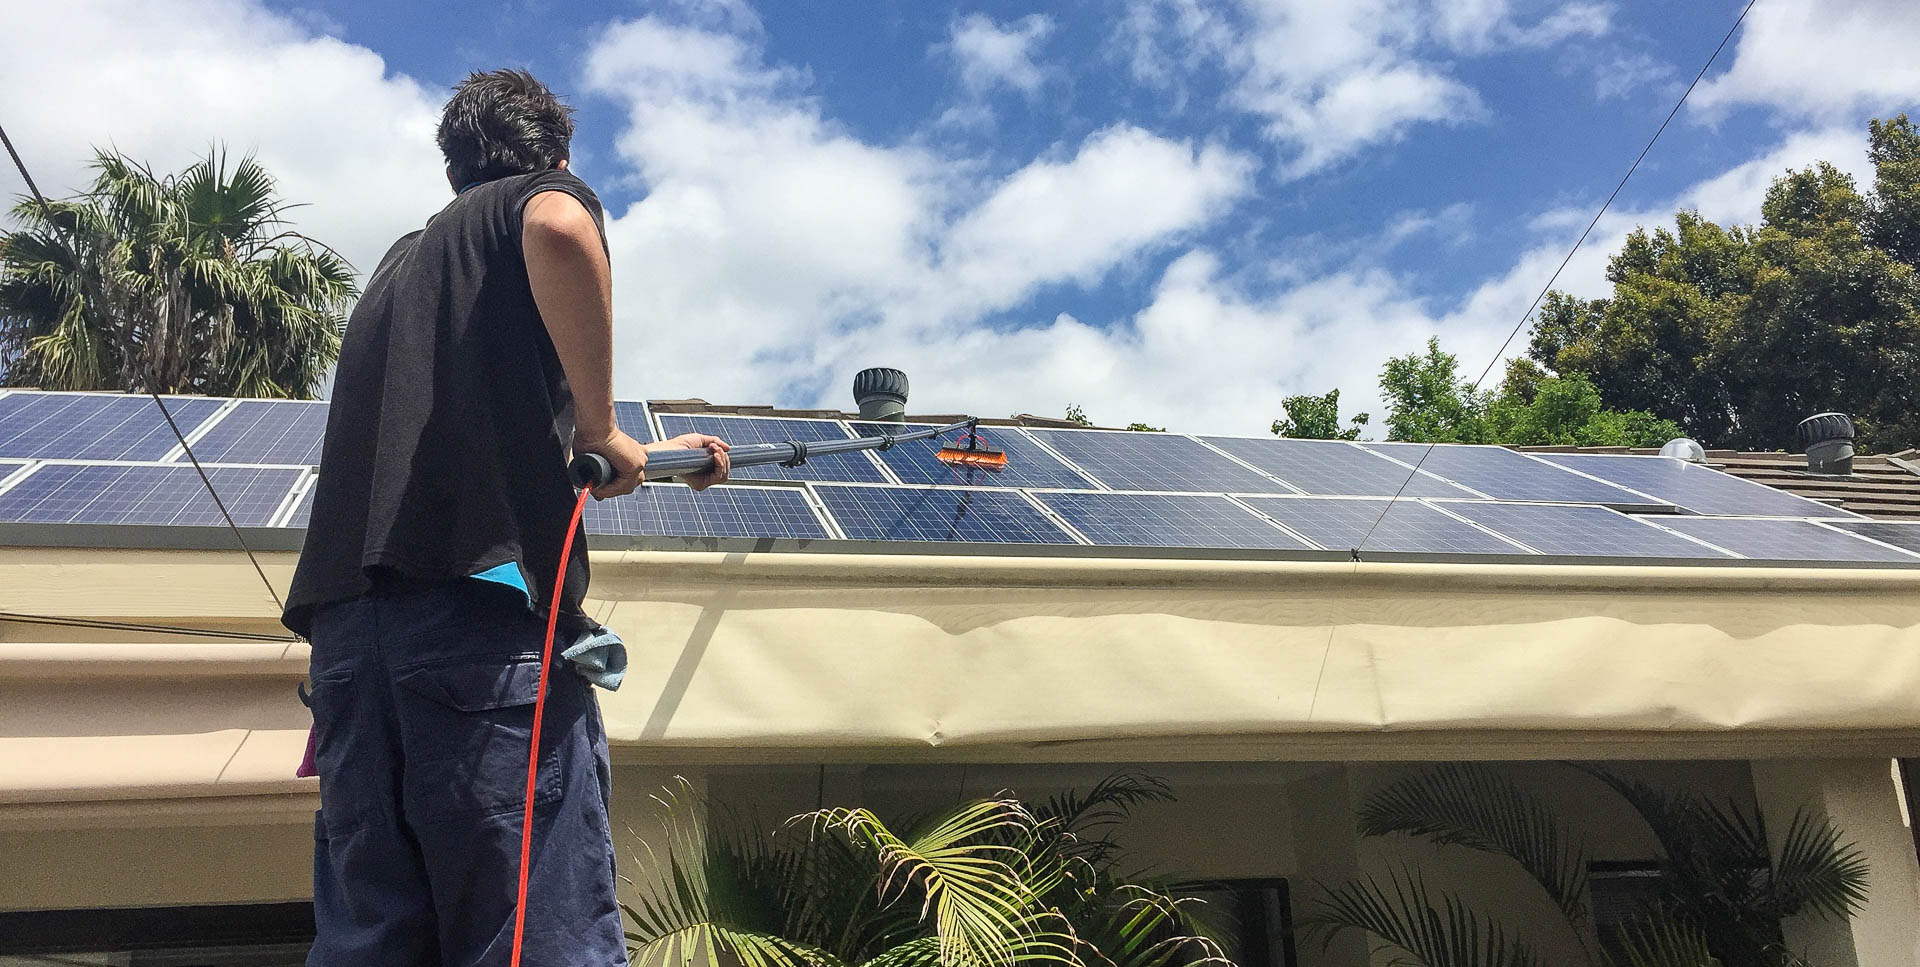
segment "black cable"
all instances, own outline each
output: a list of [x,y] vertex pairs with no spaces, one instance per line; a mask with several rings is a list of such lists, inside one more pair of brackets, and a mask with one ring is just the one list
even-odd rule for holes
[[40,615],[0,611],[0,623],[32,624],[105,630],[147,632],[174,635],[282,643],[296,643],[302,641],[297,636],[165,625],[83,618]]
[[[1576,241],[1563,260],[1471,386],[1470,394],[1475,393],[1503,356],[1507,348],[1526,324],[1571,260],[1583,244],[1694,90],[1729,42],[1757,1],[1749,0],[1738,17],[1696,75]],[[1392,497],[1352,551],[1355,561],[1367,542],[1438,444],[1430,442]]]
[[[197,459],[180,428],[157,392],[150,388],[147,392],[159,409],[207,491],[212,497],[222,517],[278,607],[284,611],[285,604],[248,545],[225,504]],[[0,138],[22,178],[50,224],[54,224],[54,214],[49,202],[43,196],[31,176],[20,155],[5,132],[4,127],[0,125]]]

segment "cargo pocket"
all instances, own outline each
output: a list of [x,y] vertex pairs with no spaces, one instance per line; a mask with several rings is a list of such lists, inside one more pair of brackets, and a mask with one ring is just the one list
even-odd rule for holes
[[369,792],[361,787],[360,779],[369,750],[355,747],[366,743],[361,736],[364,727],[355,721],[356,709],[355,673],[350,669],[336,669],[313,678],[306,700],[312,714],[312,725],[309,739],[320,780],[323,814],[328,831],[337,836],[361,827],[372,812]]
[[[520,809],[524,801],[528,753],[539,678],[539,661],[532,658],[466,658],[407,669],[397,675],[396,703],[405,754],[402,800],[410,821],[419,824]],[[561,769],[554,747],[568,732],[555,726],[551,695],[535,794],[536,803],[557,799],[562,792]]]

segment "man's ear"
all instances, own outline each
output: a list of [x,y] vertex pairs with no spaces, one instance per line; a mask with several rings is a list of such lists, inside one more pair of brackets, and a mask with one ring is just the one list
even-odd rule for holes
[[567,159],[562,159],[555,164],[555,170],[568,170],[569,162]]
[[462,186],[457,181],[452,167],[449,165],[444,169],[449,185],[457,194]]

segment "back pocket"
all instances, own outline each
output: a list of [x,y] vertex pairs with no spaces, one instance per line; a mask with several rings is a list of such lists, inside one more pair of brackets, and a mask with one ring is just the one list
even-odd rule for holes
[[[396,703],[406,761],[402,799],[411,822],[424,823],[518,809],[524,800],[530,739],[539,677],[538,659],[494,657],[448,661],[404,670],[397,675]],[[536,802],[552,801],[562,794],[561,770],[555,746],[570,732],[550,694],[535,793]]]

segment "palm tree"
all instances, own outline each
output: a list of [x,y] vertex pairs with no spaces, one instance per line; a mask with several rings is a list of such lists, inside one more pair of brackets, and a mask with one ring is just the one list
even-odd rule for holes
[[[679,967],[694,960],[752,967],[1198,967],[1227,964],[1218,946],[1189,914],[1192,901],[1113,875],[1115,847],[1102,830],[1123,818],[1134,803],[1165,795],[1157,780],[1126,776],[1110,778],[1085,795],[1067,795],[1035,808],[1008,797],[974,800],[917,823],[903,836],[869,809],[827,808],[797,817],[774,834],[725,815],[692,796],[684,784],[661,795],[657,838],[641,837],[637,865],[649,875],[632,883],[639,899],[625,909],[632,926],[628,934],[635,967]],[[703,804],[710,819],[697,818]]]
[[[1574,765],[1621,795],[1646,824],[1661,847],[1660,896],[1617,936],[1618,954],[1611,954],[1591,942],[1585,851],[1542,800],[1498,771],[1479,764],[1447,764],[1380,788],[1362,804],[1358,831],[1369,836],[1404,833],[1507,857],[1517,863],[1554,903],[1591,967],[1791,967],[1800,963],[1785,947],[1779,921],[1798,912],[1845,920],[1865,901],[1867,869],[1863,856],[1825,818],[1803,811],[1793,816],[1777,854],[1771,849],[1763,819],[1732,802],[1721,804],[1696,796],[1669,793],[1590,765]],[[1331,888],[1307,923],[1329,939],[1342,930],[1363,930],[1402,954],[1399,962],[1426,967],[1541,967],[1539,952],[1456,894],[1430,889],[1419,871],[1403,869],[1389,873],[1384,884],[1372,876]]]
[[288,228],[272,176],[251,156],[229,168],[224,151],[214,151],[178,174],[160,175],[118,153],[98,152],[93,162],[96,178],[87,193],[43,206],[29,199],[12,209],[20,229],[0,236],[0,385],[32,385],[50,389],[111,389],[240,396],[312,397],[338,354],[345,309],[356,293],[352,267],[332,250]]

